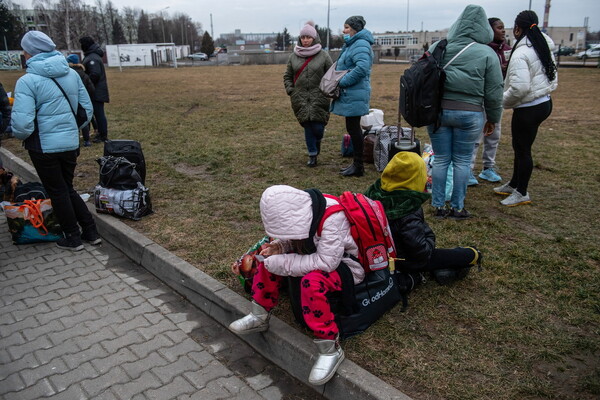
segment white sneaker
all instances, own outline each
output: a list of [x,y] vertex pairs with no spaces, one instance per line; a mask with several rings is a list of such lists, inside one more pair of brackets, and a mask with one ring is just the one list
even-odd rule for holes
[[526,195],[522,195],[522,194],[515,190],[512,194],[505,199],[500,202],[503,205],[511,207],[521,205],[528,204],[532,203],[531,202],[528,192]]
[[509,182],[508,182],[503,185],[498,187],[496,187],[493,189],[496,194],[503,195],[511,195],[514,191],[515,193],[515,188],[511,187],[509,184]]

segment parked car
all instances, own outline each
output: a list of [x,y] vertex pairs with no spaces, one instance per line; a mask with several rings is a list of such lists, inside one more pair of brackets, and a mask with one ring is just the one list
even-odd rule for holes
[[581,59],[585,56],[587,58],[596,58],[600,57],[600,44],[595,44],[597,45],[592,45],[590,48],[585,51],[579,53],[575,56],[579,59]]
[[188,58],[192,60],[195,60],[206,61],[210,58],[207,55],[207,54],[200,52],[201,53],[196,53],[188,55]]
[[567,56],[571,55],[575,53],[575,49],[573,47],[567,46],[560,46],[562,47],[558,48],[554,51],[554,55],[556,56],[560,55],[561,56]]

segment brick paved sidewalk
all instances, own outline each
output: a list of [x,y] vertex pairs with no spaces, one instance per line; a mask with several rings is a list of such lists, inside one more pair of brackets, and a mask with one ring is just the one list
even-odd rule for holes
[[12,243],[4,215],[0,211],[0,398],[25,400],[47,397],[55,399],[245,399],[321,399],[316,392],[294,379],[253,351],[249,346],[201,311],[193,306],[105,241],[101,246],[86,245],[85,250],[75,253],[58,249],[54,243],[16,246]]

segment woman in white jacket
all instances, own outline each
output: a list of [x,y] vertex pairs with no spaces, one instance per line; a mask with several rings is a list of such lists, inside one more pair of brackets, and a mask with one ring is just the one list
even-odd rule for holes
[[358,248],[351,234],[349,221],[343,212],[333,213],[323,221],[320,235],[314,233],[326,208],[338,204],[336,200],[322,196],[314,190],[305,191],[284,185],[276,185],[265,189],[260,201],[260,211],[266,234],[275,239],[259,254],[265,257],[264,262],[259,264],[252,285],[252,310],[250,314],[231,323],[229,329],[238,334],[246,334],[268,330],[271,311],[277,304],[283,277],[288,276],[301,277],[300,294],[304,320],[315,336],[314,342],[320,353],[310,373],[309,382],[315,385],[322,385],[331,379],[344,358],[344,353],[339,344],[339,331],[326,296],[328,293],[341,291],[345,275],[350,279],[349,284],[359,284],[364,278],[364,270],[360,263],[351,258],[358,258]]
[[500,203],[506,206],[515,206],[532,203],[527,189],[533,169],[533,162],[531,150],[541,123],[549,117],[552,111],[552,101],[549,94],[556,89],[558,80],[555,62],[551,50],[554,46],[553,41],[538,28],[538,16],[533,11],[527,10],[518,14],[513,31],[517,41],[513,48],[509,61],[503,96],[503,108],[514,108],[511,124],[512,142],[514,153],[513,173],[511,180],[503,185],[493,189],[497,194],[509,196]]

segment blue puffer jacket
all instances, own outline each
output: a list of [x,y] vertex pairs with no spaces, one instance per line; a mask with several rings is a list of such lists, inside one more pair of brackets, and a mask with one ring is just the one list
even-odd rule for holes
[[342,116],[362,116],[369,113],[369,108],[371,91],[370,76],[373,59],[373,52],[371,47],[374,42],[373,36],[370,31],[363,29],[350,38],[343,47],[337,63],[336,70],[350,70],[340,81],[340,97],[331,103],[331,110],[334,114]]
[[[89,123],[93,113],[93,107],[89,96],[77,72],[70,68],[64,56],[58,50],[34,56],[27,61],[27,73],[18,80],[15,89],[15,98],[11,118],[14,137],[25,141],[24,145],[26,149],[37,152],[48,153],[55,153],[73,150],[79,148],[79,130],[72,110],[77,110],[78,102],[86,109]],[[71,108],[57,85],[49,78],[55,78],[69,97]]]

